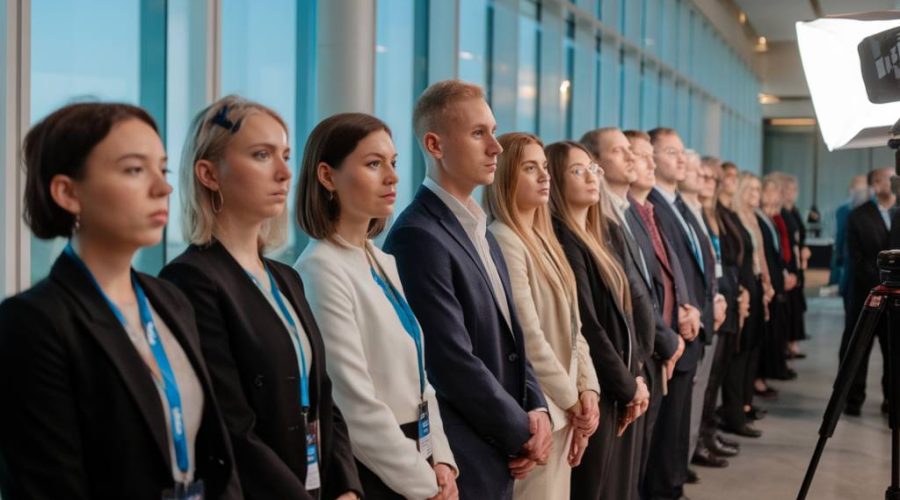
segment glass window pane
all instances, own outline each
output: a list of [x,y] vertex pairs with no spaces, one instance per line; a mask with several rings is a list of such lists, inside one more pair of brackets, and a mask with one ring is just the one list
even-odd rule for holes
[[[137,0],[85,0],[81,2],[59,2],[51,0],[32,0],[31,5],[31,68],[30,103],[32,123],[36,123],[57,108],[72,102],[86,100],[117,101],[140,105],[140,31],[141,2]],[[46,276],[53,262],[65,245],[64,239],[46,241],[31,237],[31,279],[33,284]]]
[[527,0],[521,6],[519,21],[519,42],[518,97],[516,120],[516,130],[537,133],[538,129],[538,99],[539,93],[538,80],[540,44],[540,29],[538,5],[531,0]]

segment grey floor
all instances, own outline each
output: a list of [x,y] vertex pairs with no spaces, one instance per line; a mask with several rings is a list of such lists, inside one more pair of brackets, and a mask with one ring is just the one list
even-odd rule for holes
[[[807,319],[807,327],[811,338],[800,345],[809,358],[792,362],[793,367],[800,375],[795,381],[771,383],[781,392],[777,400],[758,402],[770,411],[766,419],[756,423],[764,435],[758,439],[739,438],[743,451],[724,469],[695,468],[701,477],[700,484],[687,486],[684,494],[693,500],[794,499],[797,494],[818,436],[818,432],[837,368],[837,354],[843,322],[843,313],[838,299],[811,299]],[[884,498],[884,491],[890,480],[890,435],[886,418],[880,414],[881,394],[879,378],[882,370],[881,358],[876,344],[870,365],[867,388],[868,396],[861,417],[842,416],[834,435],[828,442],[808,498],[818,500],[875,499]]]

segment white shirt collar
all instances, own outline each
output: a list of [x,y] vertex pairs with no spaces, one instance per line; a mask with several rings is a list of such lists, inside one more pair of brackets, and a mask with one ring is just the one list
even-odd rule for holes
[[426,176],[422,184],[434,193],[451,211],[464,226],[469,225],[486,228],[486,214],[474,199],[470,195],[464,204],[447,191],[429,176]]

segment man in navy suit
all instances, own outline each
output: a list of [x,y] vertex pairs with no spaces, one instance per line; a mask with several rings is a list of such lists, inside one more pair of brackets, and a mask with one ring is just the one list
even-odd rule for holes
[[428,166],[428,175],[410,205],[399,216],[386,239],[384,249],[395,256],[403,287],[424,333],[426,368],[438,396],[445,430],[460,470],[458,485],[461,498],[512,499],[513,478],[524,478],[534,466],[546,463],[551,444],[550,423],[543,394],[525,356],[524,339],[513,304],[506,266],[496,241],[486,230],[486,216],[470,195],[476,187],[492,183],[498,155],[503,151],[495,136],[496,122],[480,88],[455,79],[432,84],[419,98],[413,115],[414,128]]
[[676,499],[681,497],[687,477],[693,379],[703,352],[704,338],[713,334],[713,293],[709,279],[709,267],[714,266],[708,241],[689,211],[683,210],[684,202],[676,192],[678,183],[686,178],[686,156],[684,146],[676,132],[671,129],[659,128],[650,131],[656,165],[656,185],[647,198],[653,206],[658,229],[677,258],[683,273],[687,293],[677,307],[700,314],[699,336],[688,343],[675,368],[675,372],[668,384],[668,396],[664,399],[654,434],[645,486],[646,496],[655,499]]

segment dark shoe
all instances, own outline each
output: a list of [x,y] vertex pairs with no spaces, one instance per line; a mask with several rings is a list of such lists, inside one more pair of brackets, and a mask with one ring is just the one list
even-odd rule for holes
[[717,439],[704,440],[704,445],[707,450],[720,457],[735,457],[739,452],[738,448],[719,443]]
[[705,467],[718,468],[723,468],[728,466],[728,461],[725,459],[718,456],[707,449],[701,447],[696,450],[691,460],[691,464]]
[[755,394],[766,399],[772,399],[777,398],[778,391],[768,386],[765,390],[759,390],[754,388]]
[[760,437],[762,435],[762,431],[754,428],[748,424],[747,424],[740,428],[723,427],[723,431],[727,432],[745,437],[756,438]]
[[754,421],[763,419],[767,414],[767,410],[751,406],[751,410],[745,413],[746,418]]
[[861,407],[852,406],[847,406],[844,410],[844,414],[850,416],[860,416],[861,414]]
[[740,450],[740,443],[736,441],[730,440],[724,437],[717,433],[715,437],[717,444]]
[[885,414],[889,414],[889,402],[886,400],[882,402],[881,407],[881,413]]
[[688,467],[687,472],[686,484],[696,484],[700,483],[700,478],[694,469]]

